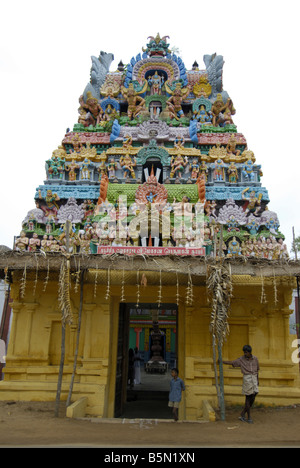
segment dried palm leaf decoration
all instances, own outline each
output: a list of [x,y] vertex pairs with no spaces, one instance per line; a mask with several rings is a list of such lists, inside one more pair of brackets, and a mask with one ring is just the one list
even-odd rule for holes
[[176,302],[178,306],[179,304],[180,298],[179,285],[178,274],[176,271]]
[[96,265],[96,270],[94,282],[94,298],[98,297],[97,296],[97,287],[98,271],[98,265]]
[[276,279],[274,271],[273,272],[273,279],[274,295],[274,305],[276,306],[278,302],[278,297],[277,286]]
[[20,298],[23,299],[25,295],[26,287],[26,283],[27,269],[27,265],[25,262],[25,264],[22,277],[20,283]]
[[[212,306],[210,325],[210,331],[212,335],[213,351],[213,361],[216,386],[220,409],[221,419],[225,421],[224,380],[222,358],[222,345],[229,332],[228,315],[229,317],[230,304],[232,296],[232,285],[230,265],[226,266],[222,262],[217,265],[209,265],[207,272],[207,288],[209,293]],[[219,373],[220,381],[218,384],[218,379],[216,355],[216,344],[218,349],[219,361]]]
[[75,279],[74,292],[77,293],[79,288],[80,278],[81,273],[80,266],[80,259],[79,262],[77,270],[75,274]]
[[186,305],[188,306],[193,304],[193,288],[192,277],[190,271],[190,266],[188,269],[188,284],[186,290]]
[[47,288],[48,283],[50,275],[49,276],[50,271],[49,266],[49,260],[48,258],[47,269],[47,273],[44,281],[43,292],[45,292]]
[[38,260],[36,255],[35,253],[36,267],[36,271],[35,278],[33,286],[33,295],[35,298],[36,291],[38,280],[38,275],[39,267]]
[[264,286],[264,278],[262,274],[262,271],[261,274],[261,283],[262,287],[261,292],[261,301],[262,305],[263,303],[267,303],[267,299]]
[[121,291],[121,295],[120,302],[124,302],[126,301],[125,296],[125,273],[123,268],[122,276]]
[[70,262],[68,258],[64,258],[62,261],[60,270],[59,281],[59,304],[62,315],[62,321],[63,325],[72,323],[73,319],[72,309],[71,305],[70,296]]
[[224,340],[229,332],[228,315],[229,317],[230,304],[232,296],[232,284],[230,270],[230,266],[226,266],[224,263],[220,265],[209,265],[207,272],[207,288],[210,295],[212,308],[211,312],[210,331],[220,345],[222,346]]
[[107,271],[107,285],[105,299],[108,300],[110,299],[110,266]]
[[136,289],[137,287],[136,292],[136,308],[140,307],[139,306],[140,300],[140,287],[139,274],[139,270],[137,270],[137,278],[136,278],[137,280]]
[[158,292],[157,304],[158,302],[158,307],[160,307],[162,302],[162,274],[160,269],[159,285]]

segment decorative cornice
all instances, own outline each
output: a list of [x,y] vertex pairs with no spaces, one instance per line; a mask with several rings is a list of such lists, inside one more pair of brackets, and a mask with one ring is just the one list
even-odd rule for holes
[[164,148],[159,146],[158,147],[155,139],[151,140],[148,146],[141,149],[140,150],[137,155],[137,164],[141,164],[142,165],[150,158],[158,158],[163,166],[169,166],[170,164],[170,160],[168,151]]
[[174,60],[166,58],[151,57],[141,60],[134,65],[132,72],[132,80],[138,80],[144,77],[146,70],[152,70],[154,71],[158,69],[163,70],[167,73],[169,80],[176,80],[180,79],[180,70],[177,64]]

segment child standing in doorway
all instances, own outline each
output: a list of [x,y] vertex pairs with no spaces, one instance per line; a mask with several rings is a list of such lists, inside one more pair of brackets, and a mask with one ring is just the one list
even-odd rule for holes
[[172,410],[173,416],[175,421],[178,421],[178,410],[181,399],[182,393],[185,389],[185,385],[182,379],[178,377],[179,372],[177,368],[173,368],[171,372],[172,378],[170,382],[170,384],[169,401],[168,406],[172,408]]

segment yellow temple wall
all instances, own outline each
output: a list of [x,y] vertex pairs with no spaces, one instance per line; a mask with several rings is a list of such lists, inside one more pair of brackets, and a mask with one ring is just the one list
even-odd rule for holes
[[[296,335],[290,335],[289,326],[289,318],[292,311],[288,308],[292,300],[293,280],[276,279],[276,293],[273,280],[264,281],[263,288],[267,302],[261,302],[262,282],[258,279],[247,277],[234,278],[234,283],[232,305],[229,318],[229,334],[222,348],[222,356],[224,361],[231,361],[242,355],[242,347],[246,344],[251,344],[254,355],[258,357],[260,363],[259,382],[259,392],[256,403],[263,405],[287,405],[300,403],[300,397],[299,364],[292,362],[292,354],[295,349],[291,347]],[[216,409],[218,405],[213,363],[212,339],[209,332],[210,312],[210,307],[206,299],[206,292],[204,287],[197,290],[199,296],[195,297],[194,306],[186,308],[185,315],[185,356],[184,377],[186,385],[186,392],[182,416],[191,420],[201,418],[203,414],[203,400],[208,400]],[[245,398],[242,394],[242,375],[240,369],[224,364],[224,381],[225,405],[243,404]]]
[[[46,291],[43,291],[43,283],[38,283],[34,298],[32,292],[35,283],[28,281],[24,298],[20,299],[19,288],[18,284],[12,286],[12,303],[13,316],[3,381],[0,384],[0,400],[25,400],[50,401],[55,400],[61,352],[61,315],[58,302],[58,285],[57,281],[48,282]],[[106,412],[108,371],[111,347],[110,342],[111,316],[109,303],[103,302],[104,288],[98,288],[97,298],[93,296],[94,285],[86,284],[84,288],[84,297],[76,376],[73,389],[72,400],[76,400],[83,396],[88,397],[88,406],[87,411],[99,416],[104,416]],[[73,324],[66,325],[65,356],[61,400],[66,400],[69,390],[69,385],[73,369],[77,330],[79,305],[79,291],[75,292],[72,286],[71,295],[71,301],[73,313]]]
[[[229,320],[230,332],[223,347],[223,360],[232,360],[242,355],[242,346],[249,343],[260,362],[260,390],[256,404],[269,405],[287,405],[300,402],[299,365],[292,362],[292,340],[296,337],[289,334],[290,303],[292,299],[293,281],[288,279],[276,280],[277,291],[275,295],[273,281],[265,281],[264,287],[267,303],[261,302],[262,282],[257,279],[239,277],[234,279],[233,298]],[[6,363],[4,370],[5,379],[0,384],[0,400],[54,401],[56,396],[61,347],[61,315],[58,305],[58,281],[49,281],[45,292],[43,282],[37,282],[34,295],[34,281],[28,281],[24,298],[20,299],[20,283],[16,281],[12,285],[13,317]],[[120,291],[120,286],[111,286],[109,300],[105,299],[106,286],[97,285],[96,295],[94,283],[86,283],[84,287],[84,294],[77,369],[71,401],[87,396],[87,414],[102,417],[114,417],[114,410]],[[180,289],[177,330],[178,336],[178,365],[180,377],[184,379],[186,387],[180,407],[181,419],[195,420],[203,417],[203,400],[208,400],[216,409],[217,395],[215,385],[211,336],[209,331],[210,311],[205,286],[194,286],[194,303],[190,306],[186,305],[185,297],[186,285]],[[73,323],[66,326],[66,349],[61,400],[66,400],[73,367],[77,330],[79,303],[79,289],[76,293],[72,285],[71,298],[73,314]],[[224,364],[225,401],[226,405],[243,403],[244,399],[241,392],[242,378],[240,370]],[[157,285],[141,288],[140,302],[157,302]],[[175,303],[175,287],[163,285],[163,302]],[[135,284],[126,288],[126,302],[136,302],[136,288]]]

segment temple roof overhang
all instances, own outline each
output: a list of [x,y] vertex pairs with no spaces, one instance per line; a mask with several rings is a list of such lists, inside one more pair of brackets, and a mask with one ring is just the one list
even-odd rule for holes
[[87,271],[89,275],[99,274],[99,281],[102,272],[112,271],[116,279],[121,278],[122,272],[130,273],[136,283],[136,272],[155,272],[156,282],[160,280],[157,272],[173,275],[174,281],[168,280],[168,284],[176,284],[176,274],[185,276],[191,275],[198,284],[204,284],[209,266],[225,264],[230,267],[231,276],[247,276],[258,279],[265,278],[284,277],[294,283],[296,277],[300,277],[300,260],[273,260],[241,257],[237,258],[225,258],[221,259],[204,257],[180,256],[170,256],[120,255],[116,254],[108,255],[69,255],[58,253],[50,253],[46,254],[26,252],[22,253],[10,250],[1,249],[0,256],[0,278],[11,277],[10,272],[21,272],[26,268],[27,273],[39,271],[40,273],[48,271],[59,274],[62,262],[69,261],[70,272]]

